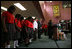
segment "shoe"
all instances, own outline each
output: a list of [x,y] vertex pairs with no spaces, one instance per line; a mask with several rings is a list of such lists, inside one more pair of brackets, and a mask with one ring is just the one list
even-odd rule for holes
[[16,48],[16,46],[13,47]]
[[32,41],[30,38],[29,42],[31,43]]
[[19,45],[16,46],[19,47]]

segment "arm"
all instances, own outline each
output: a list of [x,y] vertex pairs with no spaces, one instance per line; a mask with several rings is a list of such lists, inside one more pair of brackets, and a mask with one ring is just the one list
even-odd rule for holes
[[3,27],[4,32],[7,32],[8,31],[6,27],[5,20],[6,17],[5,16],[1,16],[1,19]]
[[21,27],[20,29],[17,25],[17,21],[15,24],[16,29],[20,31],[21,31]]

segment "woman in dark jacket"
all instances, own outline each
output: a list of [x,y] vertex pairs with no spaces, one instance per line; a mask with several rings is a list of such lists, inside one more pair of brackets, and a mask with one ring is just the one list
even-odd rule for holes
[[48,24],[48,32],[49,38],[53,38],[52,37],[53,32],[51,31],[53,31],[52,28],[52,20],[50,20]]

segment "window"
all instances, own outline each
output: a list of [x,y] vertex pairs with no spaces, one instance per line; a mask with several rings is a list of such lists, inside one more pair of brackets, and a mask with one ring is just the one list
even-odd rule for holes
[[64,9],[65,8],[71,8],[71,1],[63,1],[63,3],[62,4],[64,5],[62,5]]

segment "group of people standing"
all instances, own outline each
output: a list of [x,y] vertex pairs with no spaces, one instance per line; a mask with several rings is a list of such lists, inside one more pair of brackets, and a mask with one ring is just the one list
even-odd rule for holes
[[[46,35],[46,31],[47,29],[46,30],[42,28],[49,28],[48,29],[48,32],[49,38],[52,38],[52,32],[53,34],[52,29],[52,23],[50,19],[50,23],[49,21],[48,25],[49,26],[45,25],[42,27],[42,26],[41,22],[37,19],[35,18],[34,20],[30,15],[28,18],[24,19],[24,17],[20,14],[16,14],[14,17],[13,13],[14,13],[16,9],[13,5],[11,6],[6,10],[8,11],[4,11],[1,16],[1,30],[2,28],[1,33],[1,47],[4,48],[11,48],[12,44],[10,43],[13,42],[14,48],[19,47],[20,43],[23,42],[25,43],[25,46],[28,46],[31,42],[36,40],[37,38],[40,39],[41,39],[41,36],[42,32],[45,31],[45,35]],[[37,35],[38,35],[38,36],[37,37]],[[42,31],[42,30],[43,30],[43,31]]]
[[[4,11],[1,16],[1,47],[4,48],[10,48],[12,44],[10,43],[13,42],[14,48],[19,47],[19,44],[22,42],[24,42],[26,47],[27,46],[32,42],[32,41],[37,39],[37,35],[36,35],[38,31],[41,32],[37,29],[41,27],[38,27],[38,23],[41,23],[37,21],[39,20],[35,18],[34,20],[30,15],[28,18],[24,19],[24,17],[20,14],[16,14],[14,17],[13,13],[14,13],[16,9],[13,5],[11,6],[6,10],[8,11]],[[39,35],[40,36],[40,33],[38,33],[38,37]],[[40,38],[40,37],[39,37],[39,38]]]

